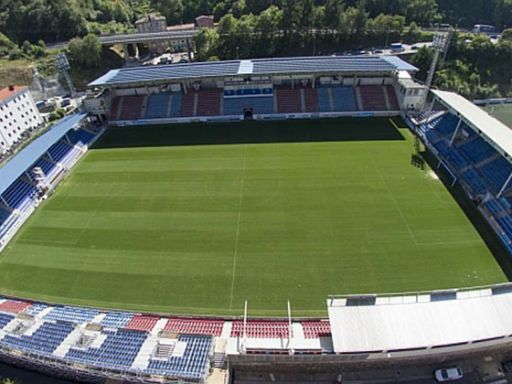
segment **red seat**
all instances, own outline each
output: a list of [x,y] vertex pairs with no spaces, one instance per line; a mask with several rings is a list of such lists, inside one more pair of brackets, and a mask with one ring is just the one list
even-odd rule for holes
[[222,332],[224,321],[222,320],[196,319],[187,319],[173,318],[168,320],[164,330],[178,333],[191,334],[200,334],[205,335],[220,336]]
[[7,300],[1,303],[0,304],[0,311],[14,313],[19,313],[23,311],[28,307],[31,306],[31,302],[17,301],[11,300]]
[[308,321],[300,323],[302,325],[305,338],[309,339],[313,338],[317,338],[325,336],[329,336],[331,333],[330,323],[327,321]]
[[[289,327],[288,322],[282,321],[247,321],[246,332],[247,337],[254,338],[289,338]],[[232,327],[231,334],[232,337],[239,337],[243,336],[243,321],[237,320],[232,323]]]
[[151,316],[141,315],[135,315],[125,327],[127,329],[137,330],[150,332],[154,327],[160,318]]

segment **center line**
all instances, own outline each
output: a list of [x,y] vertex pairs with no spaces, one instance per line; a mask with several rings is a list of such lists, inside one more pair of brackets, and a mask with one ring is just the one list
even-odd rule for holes
[[247,150],[247,143],[244,148],[244,152],[242,170],[242,174],[240,186],[239,199],[238,211],[236,232],[233,256],[232,282],[231,286],[230,303],[229,308],[231,311],[233,302],[235,281],[236,272],[237,258],[239,243],[240,227],[242,207],[243,195],[243,191],[244,187],[246,166]]

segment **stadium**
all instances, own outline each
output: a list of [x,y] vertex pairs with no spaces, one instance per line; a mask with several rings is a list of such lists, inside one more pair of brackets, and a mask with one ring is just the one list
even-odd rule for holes
[[113,378],[122,382],[256,382],[345,381],[353,370],[369,371],[420,365],[429,367],[484,350],[507,356],[512,330],[512,285],[508,285],[512,247],[512,133],[507,126],[456,93],[432,90],[414,78],[417,68],[398,58],[390,56],[336,56],[223,61],[115,69],[89,84],[83,112],[64,118],[0,169],[0,287],[4,295],[0,303],[0,355],[4,361],[76,380],[98,383]]

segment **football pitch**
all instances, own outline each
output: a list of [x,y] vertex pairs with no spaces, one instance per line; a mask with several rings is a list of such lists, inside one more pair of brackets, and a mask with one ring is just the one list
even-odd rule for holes
[[512,128],[512,104],[496,104],[494,105],[489,105],[485,107],[486,110],[499,120],[503,122],[505,124]]
[[508,280],[489,247],[456,200],[432,171],[411,165],[415,142],[409,131],[400,127],[403,123],[386,119],[342,119],[230,124],[129,127],[111,128],[29,220],[0,257],[0,293],[61,303],[135,310],[185,314],[242,315],[245,299],[251,316],[285,316],[288,299],[294,316],[326,315],[326,298],[330,294],[412,291],[484,285]]

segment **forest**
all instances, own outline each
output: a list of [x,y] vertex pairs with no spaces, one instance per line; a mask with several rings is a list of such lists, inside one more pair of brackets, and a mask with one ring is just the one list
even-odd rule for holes
[[400,21],[407,25],[411,23],[424,27],[445,23],[464,28],[470,28],[477,23],[493,24],[502,29],[512,25],[512,0],[318,0],[2,0],[0,4],[0,31],[19,44],[26,40],[34,43],[41,39],[47,43],[64,40],[90,33],[112,33],[131,29],[135,20],[142,15],[152,11],[159,12],[167,17],[169,25],[191,22],[199,14],[214,14],[217,22],[228,13],[237,19],[249,15],[270,14],[274,11],[278,10],[279,28],[285,31],[312,28],[337,28],[353,16],[359,16],[359,25],[351,25],[347,28],[355,28],[358,33],[363,19],[361,12],[369,19],[373,19],[382,14],[400,17]]
[[[455,90],[469,97],[512,96],[512,33],[506,33],[497,45],[488,38],[465,33],[478,23],[492,24],[501,30],[512,27],[512,0],[266,0],[2,0],[0,4],[0,55],[12,59],[45,60],[47,43],[72,40],[67,52],[77,73],[102,66],[101,48],[94,35],[135,31],[134,21],[150,12],[157,12],[166,16],[169,25],[188,23],[200,14],[213,14],[218,28],[202,30],[195,40],[196,60],[215,60],[259,57],[342,54],[348,51],[383,47],[395,42],[413,43],[432,40],[432,30],[441,24],[449,24],[459,29],[453,39],[446,60],[441,65],[435,81],[439,88]],[[433,53],[428,49],[422,49],[410,60],[420,68],[419,79],[424,78]]]

